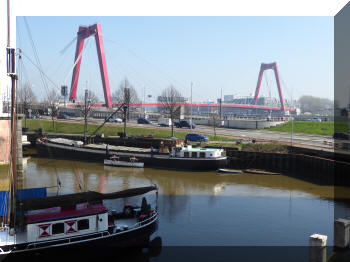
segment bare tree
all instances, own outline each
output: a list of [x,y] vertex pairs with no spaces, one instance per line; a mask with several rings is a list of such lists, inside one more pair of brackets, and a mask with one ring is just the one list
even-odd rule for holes
[[138,97],[137,92],[133,85],[132,86],[126,77],[125,78],[122,82],[121,80],[121,82],[118,89],[114,91],[112,95],[112,99],[113,103],[117,103],[119,104],[123,103],[128,104],[137,103],[141,100]]
[[160,101],[162,104],[162,109],[164,113],[168,114],[168,115],[171,120],[171,135],[173,138],[174,134],[174,118],[175,120],[177,116],[179,116],[181,108],[181,103],[183,103],[184,99],[180,92],[173,86],[171,84],[169,87],[163,90],[160,97]]
[[[90,103],[91,105],[96,104],[101,100],[99,98],[93,91],[89,90],[88,90],[88,95],[87,99]],[[79,97],[79,102],[81,102],[85,103],[85,93],[80,96]]]
[[53,126],[54,131],[55,129],[55,123],[54,118],[57,117],[58,111],[58,106],[60,97],[59,93],[52,89],[47,95],[45,101],[47,105],[49,110],[49,114],[51,115]]
[[219,115],[217,111],[213,111],[215,112],[211,113],[213,122],[214,140],[216,140],[216,128],[217,120],[219,120]]
[[21,103],[25,121],[25,129],[27,126],[27,115],[31,105],[34,102],[36,102],[36,97],[29,83],[25,83],[25,85],[21,87],[17,90],[17,98],[19,103]]
[[126,123],[128,118],[129,120],[130,104],[137,103],[140,101],[137,94],[136,90],[130,83],[126,77],[125,78],[120,84],[119,87],[112,95],[112,99],[113,103],[121,104],[124,103],[125,105],[123,108],[124,128],[124,138],[126,135]]

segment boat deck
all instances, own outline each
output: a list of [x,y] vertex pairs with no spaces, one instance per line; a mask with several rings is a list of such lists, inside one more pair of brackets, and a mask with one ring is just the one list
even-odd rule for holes
[[[130,147],[122,146],[108,145],[109,150],[116,151],[134,152],[141,153],[149,153],[151,152],[150,148],[144,148]],[[48,141],[55,143],[57,143],[71,146],[75,141],[73,140],[62,138],[50,138]],[[82,146],[85,148],[89,148],[106,150],[106,148],[107,144],[89,144]]]
[[[124,146],[120,146],[108,145],[109,149],[109,150],[116,151],[134,152],[143,153],[150,153],[151,151],[150,149],[146,148],[128,147]],[[105,150],[106,148],[106,144],[88,144],[83,147],[92,148],[102,149]]]
[[115,219],[114,222],[114,226],[115,224],[116,228],[124,228],[126,227],[130,229],[131,228],[135,227],[137,223],[137,219],[135,218],[118,218],[120,219]]
[[0,249],[1,247],[1,246],[14,244],[15,242],[15,238],[14,236],[10,236],[9,233],[9,229],[0,229]]

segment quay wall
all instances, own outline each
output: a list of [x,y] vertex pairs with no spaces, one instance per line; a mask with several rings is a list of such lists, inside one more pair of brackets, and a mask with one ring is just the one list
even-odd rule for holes
[[290,176],[314,183],[324,185],[335,185],[350,186],[350,163],[308,155],[291,153],[277,153],[255,152],[251,152],[227,149],[228,165],[230,168],[243,169],[253,168],[262,169],[273,172],[280,172],[286,175]]

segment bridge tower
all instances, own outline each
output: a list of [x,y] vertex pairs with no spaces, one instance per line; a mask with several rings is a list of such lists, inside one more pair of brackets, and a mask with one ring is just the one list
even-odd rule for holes
[[112,108],[112,104],[110,90],[106,61],[103,42],[102,38],[102,34],[101,25],[98,23],[90,26],[79,26],[79,29],[77,33],[77,42],[75,56],[75,64],[73,71],[69,100],[74,102],[76,99],[77,88],[79,76],[80,68],[82,57],[82,53],[84,44],[84,40],[94,34],[95,38],[96,44],[99,63],[100,71],[103,87],[105,102],[105,106],[108,108]]
[[275,77],[278,89],[280,102],[282,111],[286,111],[282,89],[280,81],[279,73],[277,65],[277,63],[275,62],[267,64],[263,63],[262,62],[260,69],[257,85],[254,98],[254,104],[256,105],[258,101],[258,98],[261,85],[262,81],[263,74],[265,70],[272,69],[274,70]]

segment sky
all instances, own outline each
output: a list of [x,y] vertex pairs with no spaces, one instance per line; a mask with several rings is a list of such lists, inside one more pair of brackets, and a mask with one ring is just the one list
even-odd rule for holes
[[[333,57],[334,40],[333,25],[333,17],[232,17],[149,17],[145,16],[123,17],[114,16],[88,17],[33,17],[26,17],[42,67],[45,73],[55,85],[49,83],[49,88],[57,90],[60,85],[70,85],[72,68],[74,63],[75,43],[74,39],[80,25],[89,25],[99,22],[102,28],[109,77],[112,94],[126,76],[136,89],[141,99],[145,95],[152,95],[150,101],[160,94],[162,90],[170,85],[175,87],[186,97],[190,97],[190,87],[193,82],[193,101],[197,102],[211,100],[215,101],[222,95],[246,96],[254,94],[261,63],[277,62],[281,77],[284,96],[288,99],[297,99],[303,95],[309,95],[333,99],[334,88]],[[17,17],[17,46],[23,50],[23,82],[30,82],[39,99],[45,98],[48,92],[42,84],[39,72],[28,60],[27,55],[34,62],[34,55],[23,17]],[[89,38],[85,43],[78,88],[78,97],[86,87],[95,92],[102,101],[103,93],[94,39]],[[261,88],[261,96],[279,97],[272,70],[267,70]],[[62,54],[58,53],[71,43]]]

